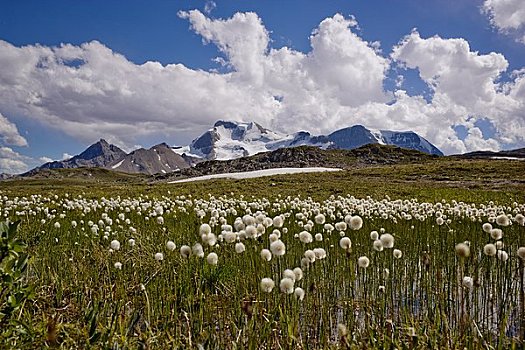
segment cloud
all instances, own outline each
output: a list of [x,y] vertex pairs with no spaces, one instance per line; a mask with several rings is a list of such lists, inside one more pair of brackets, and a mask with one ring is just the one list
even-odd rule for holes
[[[179,12],[179,17],[188,20],[191,29],[203,38],[204,43],[216,45],[222,57],[217,58],[224,66],[220,71],[193,70],[181,64],[162,65],[158,62],[134,63],[95,40],[78,46],[66,44],[56,47],[33,45],[18,47],[0,40],[0,103],[5,113],[35,119],[89,143],[102,137],[125,148],[131,148],[146,138],[166,139],[173,144],[182,144],[210,127],[217,119],[252,120],[277,131],[294,132],[301,129],[323,133],[358,123],[375,128],[416,131],[448,153],[464,151],[478,146],[498,148],[506,144],[524,144],[525,71],[516,71],[506,84],[497,83],[499,76],[507,70],[508,62],[498,53],[481,54],[472,51],[464,39],[423,38],[415,31],[406,36],[393,50],[392,55],[383,54],[379,43],[363,40],[357,33],[356,19],[337,14],[322,21],[310,36],[311,51],[302,52],[286,47],[272,48],[270,34],[256,13],[237,13],[226,19],[212,19],[197,10]],[[390,71],[398,66],[417,69],[434,94],[429,102],[420,96],[410,96],[403,90],[385,91],[384,83]],[[489,140],[476,130],[469,118],[490,120],[498,132]],[[459,139],[453,128],[462,124],[469,130],[467,139]]]
[[45,163],[52,162],[53,160],[54,159],[44,156],[40,157],[38,160],[40,161],[38,162]]
[[0,173],[4,173],[15,174],[24,172],[29,169],[27,161],[31,159],[14,151],[8,147],[0,147]]
[[27,141],[24,137],[20,135],[18,130],[15,124],[11,123],[7,118],[0,113],[0,138],[5,145],[21,146],[26,146],[28,145]]
[[491,25],[503,33],[517,36],[516,40],[525,43],[525,2],[522,0],[485,0],[482,7],[482,12],[488,16],[490,21]]
[[[525,132],[525,115],[523,108],[525,101],[525,90],[524,71],[513,72],[514,80],[504,84],[497,82],[501,74],[507,70],[508,63],[503,55],[496,53],[481,54],[471,50],[467,41],[463,39],[444,39],[437,36],[425,39],[420,37],[419,32],[415,31],[408,35],[393,49],[392,58],[403,66],[414,69],[418,69],[421,79],[430,86],[434,94],[431,102],[425,106],[427,118],[432,117],[429,121],[433,126],[448,129],[448,141],[435,135],[432,139],[450,152],[461,152],[467,150],[501,148],[502,143],[523,145]],[[490,119],[496,130],[496,136],[491,139],[485,138],[474,124],[475,120]],[[450,131],[453,125],[464,125],[468,130],[468,137],[460,145]]]
[[525,2],[521,0],[485,0],[483,4],[483,10],[489,17],[492,25],[503,31],[512,29],[516,30],[525,25]]
[[67,153],[63,153],[62,158],[62,160],[67,160],[72,158],[74,156]]
[[204,12],[207,14],[210,14],[217,6],[215,2],[213,1],[206,1],[204,8]]

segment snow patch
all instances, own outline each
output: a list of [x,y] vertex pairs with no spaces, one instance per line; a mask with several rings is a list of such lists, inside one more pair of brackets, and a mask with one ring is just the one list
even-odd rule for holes
[[185,155],[196,158],[203,158],[203,156],[195,153],[192,153],[190,149],[190,146],[184,146],[180,147],[175,147],[171,148],[172,151],[177,154],[182,156],[182,155],[186,154]]
[[490,159],[503,160],[514,160],[525,161],[525,158],[513,157],[496,156],[492,157],[490,157]]
[[181,180],[173,181],[168,183],[181,183],[188,182],[201,181],[213,179],[221,179],[225,178],[232,179],[242,179],[253,178],[276,175],[287,174],[307,173],[318,172],[329,172],[340,171],[343,169],[335,168],[311,167],[313,168],[278,168],[261,170],[245,172],[229,173],[218,174],[195,177]]
[[113,169],[115,169],[121,166],[124,161],[124,159],[122,160],[116,164],[111,167]]

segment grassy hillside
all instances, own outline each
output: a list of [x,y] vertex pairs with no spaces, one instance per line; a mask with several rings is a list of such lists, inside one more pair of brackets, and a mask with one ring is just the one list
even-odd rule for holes
[[418,162],[403,164],[366,164],[354,154],[344,153],[337,151],[320,152],[323,156],[332,155],[345,164],[345,171],[335,173],[279,175],[253,179],[233,180],[225,179],[191,183],[167,184],[164,178],[125,174],[102,169],[63,169],[49,170],[29,179],[13,179],[0,182],[0,190],[19,195],[29,195],[35,193],[61,193],[65,191],[71,194],[85,193],[89,195],[119,195],[126,196],[134,193],[165,194],[168,190],[173,193],[200,196],[209,194],[218,195],[231,192],[239,194],[270,197],[292,195],[310,196],[316,199],[325,198],[333,194],[348,194],[361,197],[370,196],[377,198],[387,195],[393,198],[417,197],[422,200],[436,201],[446,197],[464,201],[477,201],[489,196],[495,200],[508,202],[525,199],[525,162],[516,161],[425,157]]

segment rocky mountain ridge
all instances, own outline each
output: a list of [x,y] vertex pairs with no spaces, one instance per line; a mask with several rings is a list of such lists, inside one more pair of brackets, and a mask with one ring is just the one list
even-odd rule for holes
[[[47,169],[90,167],[98,167],[128,173],[138,173],[150,175],[157,174],[166,174],[190,168],[201,162],[208,160],[232,160],[282,149],[288,149],[304,146],[310,146],[322,150],[330,150],[334,149],[351,150],[366,145],[392,145],[433,155],[443,155],[438,149],[425,139],[413,132],[398,132],[383,130],[372,130],[360,125],[340,129],[328,135],[315,136],[306,131],[302,131],[288,135],[269,130],[254,122],[250,123],[226,121],[216,121],[213,127],[194,140],[190,145],[182,147],[171,147],[164,142],[148,149],[141,148],[135,150],[128,154],[118,147],[109,143],[103,139],[95,143],[78,155],[66,160],[49,162],[26,173],[31,176],[36,171]],[[297,163],[296,154],[292,151],[277,152],[290,158],[282,163]]]

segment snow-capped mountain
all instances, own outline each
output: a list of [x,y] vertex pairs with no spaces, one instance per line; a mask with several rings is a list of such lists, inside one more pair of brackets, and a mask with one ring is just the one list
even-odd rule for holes
[[314,137],[306,132],[300,132],[290,135],[275,132],[265,128],[254,122],[245,123],[241,122],[221,121],[217,121],[213,127],[195,140],[188,146],[172,149],[177,153],[202,158],[209,160],[213,159],[222,160],[233,159],[286,147],[291,147],[305,145],[312,145],[326,148],[330,144],[326,138],[320,137]]
[[392,145],[436,155],[443,155],[440,150],[420,136],[413,132],[400,132],[384,130],[372,130],[359,125],[338,130],[328,135],[314,136],[304,130],[290,135],[269,130],[254,122],[246,123],[242,122],[218,121],[212,128],[193,141],[190,145],[182,147],[170,147],[165,142],[147,149],[141,148],[128,154],[116,146],[108,143],[102,139],[87,148],[84,152],[67,160],[49,162],[26,173],[32,174],[42,169],[97,167],[128,173],[159,174],[165,174],[191,167],[205,160],[229,160],[280,149],[301,146],[313,146],[325,149],[353,149],[369,144],[377,144]]
[[380,144],[397,146],[403,148],[417,150],[429,154],[438,155],[442,156],[443,154],[440,150],[424,138],[414,132],[410,131],[405,132],[385,130],[376,130],[368,129],[361,125],[354,126],[338,130],[328,135],[328,139],[332,142],[334,148],[345,149],[353,149],[368,144],[376,143]]
[[324,148],[353,149],[368,144],[374,143],[399,146],[399,147],[417,150],[430,154],[443,155],[442,152],[425,139],[412,131],[402,132],[383,130],[372,130],[359,125],[338,130],[326,136],[314,136],[304,130],[290,135],[280,133],[269,130],[254,122],[247,123],[243,122],[219,121],[212,128],[196,139],[188,146],[180,147],[172,149],[178,154],[202,158],[208,160],[216,159],[223,160],[238,158],[281,148],[309,145]]

